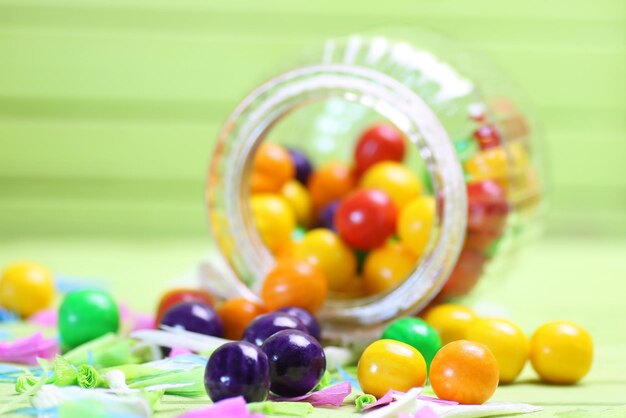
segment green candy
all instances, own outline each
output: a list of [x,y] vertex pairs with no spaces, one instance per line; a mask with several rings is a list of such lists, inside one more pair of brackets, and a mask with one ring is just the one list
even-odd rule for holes
[[70,292],[66,295],[60,307],[58,321],[61,341],[66,348],[73,348],[109,333],[116,333],[119,328],[119,310],[114,300],[108,293],[98,290],[79,290]]
[[405,343],[417,349],[423,356],[426,362],[428,369],[433,358],[442,345],[441,340],[437,332],[433,328],[420,318],[412,317],[406,317],[397,320],[390,324],[384,331],[381,338],[384,339],[391,339]]

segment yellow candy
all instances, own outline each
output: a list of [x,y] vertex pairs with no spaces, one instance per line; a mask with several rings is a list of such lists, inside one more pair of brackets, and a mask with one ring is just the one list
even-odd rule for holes
[[320,228],[309,231],[302,240],[294,244],[291,253],[294,258],[308,261],[313,264],[318,266],[326,276],[330,290],[339,291],[347,289],[356,275],[356,267],[357,263],[356,258],[352,250],[341,240],[337,234],[327,229]]
[[544,382],[559,384],[574,384],[584,377],[590,370],[593,357],[593,340],[587,331],[578,325],[567,321],[553,321],[540,326],[532,337],[530,343],[530,357],[532,366]]
[[296,226],[296,218],[292,209],[285,199],[279,195],[269,194],[258,194],[252,196],[250,201],[251,209],[256,227],[262,240],[265,244],[272,252],[276,252],[284,242],[290,240],[291,234]]
[[395,162],[382,162],[374,165],[366,171],[360,181],[360,187],[365,188],[377,189],[386,193],[392,200],[398,210],[405,206],[410,200],[420,195],[422,191],[422,186],[419,177],[402,164]]
[[298,224],[304,226],[308,226],[311,224],[313,217],[313,208],[311,200],[307,190],[298,180],[290,180],[281,188],[281,194],[291,206],[295,214]]
[[469,328],[466,337],[468,340],[484,344],[491,350],[497,360],[500,378],[500,383],[511,383],[517,378],[525,366],[529,353],[529,342],[528,338],[518,326],[507,320],[496,318],[476,319]]
[[505,151],[502,147],[496,147],[478,152],[472,157],[465,162],[465,169],[469,175],[472,181],[495,180],[506,182],[510,173],[510,164]]
[[465,306],[450,304],[441,304],[430,309],[425,315],[424,320],[430,325],[437,330],[441,338],[443,345],[456,340],[466,339],[468,329],[478,317],[473,310]]
[[24,317],[27,317],[39,311],[48,307],[52,301],[54,294],[53,280],[51,272],[43,266],[35,263],[27,262],[20,262],[9,265],[5,270],[0,281],[0,305],[7,309],[15,312]]
[[432,196],[423,196],[412,200],[402,209],[398,217],[397,232],[401,242],[417,255],[422,255],[429,240],[432,227],[434,220],[436,207],[435,200]]
[[364,265],[363,276],[363,286],[366,293],[371,295],[387,291],[392,289],[405,279],[414,269],[417,261],[417,256],[401,243],[389,243],[384,246],[371,252],[367,257]]
[[420,352],[410,345],[395,340],[383,339],[373,343],[366,348],[359,361],[357,371],[359,383],[364,393],[375,395],[378,399],[392,389],[405,392],[414,387],[420,387],[424,385],[426,377],[426,362]]

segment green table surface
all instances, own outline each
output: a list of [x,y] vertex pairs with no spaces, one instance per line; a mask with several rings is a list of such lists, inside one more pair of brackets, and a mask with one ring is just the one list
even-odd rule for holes
[[[499,388],[492,400],[531,403],[544,407],[543,411],[529,416],[626,416],[626,337],[626,306],[623,299],[626,294],[626,240],[552,238],[539,241],[516,256],[516,260],[491,273],[490,279],[482,283],[468,303],[485,315],[502,315],[513,319],[529,334],[543,322],[556,319],[572,320],[586,327],[593,336],[596,350],[593,367],[590,373],[580,384],[568,387],[540,384],[529,365],[517,383]],[[100,280],[121,300],[127,301],[136,310],[152,311],[160,293],[175,283],[189,282],[196,264],[210,248],[208,240],[171,238],[129,239],[42,239],[0,241],[0,266],[18,259],[34,259],[49,265],[55,272],[69,276],[88,277]],[[208,399],[189,399],[166,396],[159,407],[156,417],[174,416],[184,409],[204,405]],[[0,384],[0,405],[15,399],[13,386]],[[309,417],[335,416],[331,409],[320,409]],[[24,324],[5,328],[16,334],[28,332]],[[568,413],[580,410],[586,411],[580,415]]]

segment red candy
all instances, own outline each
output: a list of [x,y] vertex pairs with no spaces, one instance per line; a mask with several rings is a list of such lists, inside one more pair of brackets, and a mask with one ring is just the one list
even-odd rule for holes
[[485,150],[491,148],[496,147],[501,145],[501,137],[497,129],[492,125],[486,125],[482,126],[474,132],[474,137],[478,142],[481,150]]
[[463,296],[469,293],[477,283],[483,272],[484,265],[487,261],[487,257],[480,252],[465,248],[460,254],[457,263],[437,298],[437,300],[444,301],[454,297]]
[[373,249],[384,244],[395,231],[397,215],[397,211],[392,201],[384,192],[373,189],[363,189],[350,194],[342,201],[335,215],[335,224],[340,235],[346,243],[356,249],[365,250]]
[[359,174],[365,172],[368,168],[377,163],[383,161],[395,161],[400,162],[403,160],[405,151],[405,140],[401,133],[394,127],[388,124],[381,124],[374,125],[364,132],[359,139],[356,145],[355,152],[356,167]]

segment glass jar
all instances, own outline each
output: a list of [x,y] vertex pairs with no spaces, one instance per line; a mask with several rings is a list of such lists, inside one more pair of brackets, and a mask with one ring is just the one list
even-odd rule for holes
[[465,295],[485,272],[486,265],[499,258],[533,228],[534,220],[541,211],[537,153],[534,144],[534,130],[513,89],[493,66],[478,54],[466,50],[427,31],[387,31],[329,40],[319,49],[302,56],[296,65],[265,82],[244,98],[227,120],[217,140],[208,173],[207,204],[211,232],[227,269],[221,268],[219,282],[207,283],[213,289],[219,286],[223,295],[257,299],[263,278],[276,262],[262,241],[251,216],[249,179],[256,149],[267,138],[278,138],[282,145],[298,148],[308,154],[316,165],[329,160],[350,160],[358,133],[367,125],[382,118],[395,126],[412,146],[405,165],[422,175],[436,202],[436,213],[428,243],[413,272],[395,288],[382,294],[364,297],[330,299],[319,314],[326,339],[344,344],[367,341],[378,336],[383,325],[397,317],[417,313],[434,300],[439,301]]

